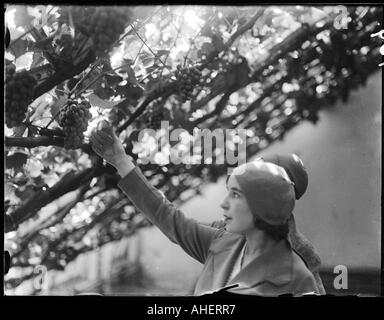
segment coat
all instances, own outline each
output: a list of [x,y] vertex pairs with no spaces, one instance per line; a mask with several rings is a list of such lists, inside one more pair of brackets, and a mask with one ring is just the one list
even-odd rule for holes
[[166,198],[161,192],[151,185],[139,169],[136,167],[118,182],[118,186],[128,197],[137,208],[173,242],[179,245],[189,255],[204,265],[195,287],[194,294],[199,295],[216,292],[226,287],[237,284],[238,286],[228,290],[233,293],[252,295],[273,296],[284,294],[299,295],[309,293],[319,293],[314,277],[303,261],[291,248],[287,239],[280,240],[275,247],[253,260],[240,271],[232,280],[227,282],[235,262],[245,242],[245,237],[241,235],[230,233],[222,229],[213,228],[202,224],[193,219],[188,218]]
[[[322,295],[326,294],[323,284],[322,280],[319,273],[319,269],[321,265],[321,260],[319,255],[313,246],[305,236],[296,229],[295,219],[292,214],[289,220],[289,229],[288,240],[290,244],[292,249],[298,254],[305,263],[306,266],[312,273],[316,282],[317,287],[319,291]],[[222,221],[215,221],[207,225],[212,227],[219,228],[224,228],[226,224]]]

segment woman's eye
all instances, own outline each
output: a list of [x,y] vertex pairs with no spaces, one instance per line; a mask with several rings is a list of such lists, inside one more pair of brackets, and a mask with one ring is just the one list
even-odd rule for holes
[[240,195],[236,192],[232,192],[232,193],[235,198],[239,198]]

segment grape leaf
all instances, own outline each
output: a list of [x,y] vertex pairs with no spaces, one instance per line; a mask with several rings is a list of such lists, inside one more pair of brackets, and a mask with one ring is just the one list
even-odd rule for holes
[[144,52],[140,54],[140,59],[142,63],[144,68],[148,68],[149,66],[153,65],[154,61],[154,57],[151,53],[145,52]]
[[[102,99],[108,99],[112,96],[115,95],[115,92],[111,87],[107,86],[104,88],[100,86],[100,87],[97,88],[93,90],[94,95],[95,94]],[[121,94],[117,91],[116,89],[116,94]]]
[[90,50],[93,46],[94,45],[93,40],[92,38],[87,38],[85,44],[82,43],[80,46],[82,48],[80,52],[78,52],[74,58],[73,63],[74,65],[78,65],[81,61],[83,61],[88,54]]
[[41,52],[34,52],[33,55],[32,62],[30,67],[31,69],[37,67],[45,60]]
[[9,169],[14,169],[17,171],[22,171],[23,165],[27,162],[28,156],[27,154],[20,152],[15,152],[15,153],[11,155],[6,157],[6,168]]
[[194,122],[189,121],[188,119],[188,115],[183,109],[179,108],[174,108],[176,109],[172,110],[172,114],[170,118],[170,122],[173,127],[176,128],[181,128],[186,130],[192,135],[193,135],[193,131],[195,127],[193,123]]
[[60,108],[64,106],[64,105],[67,101],[68,100],[66,96],[60,96],[58,100],[57,98],[52,104],[51,102],[50,106],[49,106],[52,117],[56,117],[56,115],[60,112]]
[[31,107],[35,110],[33,114],[30,119],[31,121],[41,118],[45,111],[48,105],[47,100],[47,99],[49,96],[49,94],[43,94],[43,95],[36,99],[35,99],[31,105]]
[[115,86],[122,81],[123,81],[123,79],[122,77],[117,75],[118,74],[112,75],[106,74],[104,77],[106,80],[109,86]]
[[44,174],[47,174],[52,170],[48,167],[50,166],[44,166],[44,168],[40,171]]
[[23,123],[21,126],[15,127],[13,129],[13,133],[12,137],[22,137],[24,133],[27,128]]
[[167,55],[171,52],[168,50],[158,50],[157,53],[157,57],[160,58],[163,56]]
[[17,39],[21,37],[23,37],[24,34],[25,33],[20,30],[16,28],[12,28],[8,26],[8,29],[10,33],[10,38],[11,42],[16,40]]
[[15,59],[19,58],[21,56],[27,52],[30,48],[30,41],[22,39],[19,39],[15,41],[10,43],[9,47],[7,50],[15,56]]
[[[29,70],[29,74],[35,78],[35,79],[38,83],[39,84],[44,81],[48,78],[54,73],[54,68],[53,70],[52,66],[48,63],[44,65],[39,67],[32,68]],[[32,58],[32,62],[33,64],[33,60]]]
[[35,192],[32,185],[29,185],[24,188],[19,188],[15,190],[15,194],[20,200],[24,201],[31,197]]
[[211,27],[212,26],[208,25],[201,31],[201,35],[206,37],[210,37],[210,39],[213,35],[213,32]]
[[142,95],[143,93],[143,89],[138,86],[133,86],[130,84],[128,84],[124,86],[118,86],[116,89],[116,93],[120,95],[124,95],[126,98],[134,100],[138,100]]
[[122,40],[125,44],[130,45],[131,45],[132,42],[136,42],[138,43],[140,42],[136,40],[136,36],[134,35],[128,35]]
[[224,45],[223,41],[221,37],[215,34],[214,34],[211,39],[212,39],[212,44],[217,51],[219,51],[223,50],[224,46]]
[[90,103],[93,107],[98,107],[104,109],[112,108],[113,107],[121,102],[126,99],[124,99],[119,101],[106,101],[94,94],[90,94],[88,97],[88,99]]
[[68,83],[68,88],[72,91],[71,87],[77,86],[76,90],[84,90],[85,88],[90,89],[95,89],[101,86],[102,81],[102,71],[97,68],[94,68],[82,82],[78,84],[79,80],[70,80]]
[[146,85],[146,94],[149,95],[150,95],[156,91],[161,92],[165,85],[165,81],[161,80],[160,79],[160,78],[153,79],[149,78],[149,82]]
[[125,74],[129,77],[126,79],[129,83],[136,84],[137,82],[137,81],[135,73],[133,69],[132,68],[133,61],[130,59],[123,59],[122,61],[122,65],[124,65],[124,66],[116,70],[116,74]]
[[16,59],[16,66],[17,70],[20,69],[30,69],[33,59],[33,52],[27,52],[20,56]]
[[137,82],[136,76],[134,70],[129,66],[128,65],[126,69],[128,76],[128,77],[127,81],[132,84],[136,84]]
[[13,5],[7,7],[7,11],[9,10],[15,9],[15,12],[13,21],[16,27],[27,27],[31,26],[34,19],[33,17],[29,15],[27,8],[25,5]]
[[44,166],[41,161],[38,160],[34,158],[31,158],[28,163],[28,165],[27,170],[30,175],[30,177],[35,178],[41,175],[41,171],[44,167]]
[[215,51],[215,48],[212,43],[206,42],[204,44],[203,42],[201,49],[201,53],[204,54],[209,55],[211,52]]
[[[36,6],[29,6],[28,5],[27,10],[30,16],[34,18],[38,23],[37,26],[39,28],[47,25],[48,12],[47,11],[47,6],[39,5]],[[58,20],[53,16],[50,17],[50,22],[48,23],[52,24],[56,22]]]

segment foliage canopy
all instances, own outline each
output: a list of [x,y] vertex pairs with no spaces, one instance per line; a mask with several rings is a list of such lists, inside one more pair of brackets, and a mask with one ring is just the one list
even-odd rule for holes
[[[237,7],[191,6],[84,7],[30,6],[8,5],[6,13],[6,20],[11,39],[5,55],[7,65],[15,67],[16,74],[25,72],[37,81],[26,104],[25,116],[21,124],[11,128],[5,126],[6,159],[5,182],[5,246],[11,253],[14,273],[6,281],[11,288],[30,277],[32,266],[43,264],[49,269],[63,270],[68,263],[84,252],[134,233],[138,228],[150,225],[136,211],[116,186],[119,176],[93,152],[88,141],[92,129],[102,118],[111,121],[125,144],[127,153],[135,159],[148,145],[137,142],[137,133],[144,128],[158,128],[159,119],[169,120],[171,128],[183,128],[192,136],[194,128],[240,128],[249,130],[247,137],[247,157],[251,157],[277,139],[283,139],[286,132],[302,121],[318,122],[318,110],[334,105],[339,98],[347,103],[350,91],[366,83],[368,77],[377,70],[380,62],[380,39],[370,36],[381,29],[382,9],[373,7],[305,7],[301,6]],[[180,203],[199,193],[201,186],[225,173],[226,165],[199,164],[161,165],[139,165],[150,181],[172,201]],[[79,148],[71,150],[64,148],[65,133],[58,120],[60,113],[70,102],[89,102],[91,118]],[[182,69],[195,68],[199,73],[199,82],[182,89],[177,73]],[[6,106],[6,112],[13,111]]]

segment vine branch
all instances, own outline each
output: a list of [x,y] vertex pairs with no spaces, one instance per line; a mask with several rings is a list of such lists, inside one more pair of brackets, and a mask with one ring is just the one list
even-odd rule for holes
[[[4,228],[6,233],[17,229],[18,225],[33,216],[44,206],[63,195],[78,188],[78,186],[89,182],[96,174],[98,168],[89,168],[77,173],[71,172],[67,174],[53,186],[44,191],[42,190],[38,191],[32,196],[24,202],[22,206],[17,208],[16,210],[6,215],[9,219],[6,219]],[[101,173],[99,169],[99,175]]]
[[39,137],[5,137],[5,145],[9,147],[18,147],[33,148],[41,146],[56,146],[63,147],[64,145],[64,139],[61,137],[57,137],[41,136]]

